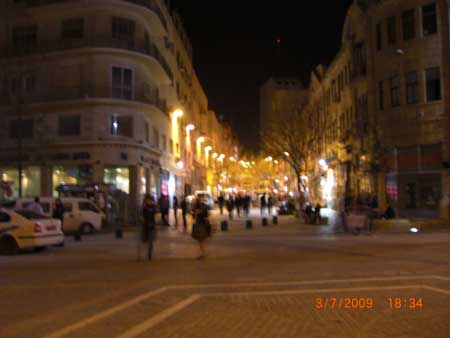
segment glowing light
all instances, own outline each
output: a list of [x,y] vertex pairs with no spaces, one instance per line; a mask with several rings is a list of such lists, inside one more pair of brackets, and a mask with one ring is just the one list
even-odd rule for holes
[[184,168],[184,162],[182,161],[178,161],[176,165],[179,170],[180,168],[180,170]]
[[327,165],[326,161],[324,159],[320,159],[322,160],[319,160],[319,165],[323,167]]
[[290,179],[286,176],[285,175],[284,179],[286,182]]
[[277,164],[280,162],[278,160],[274,160],[274,163]]
[[198,143],[203,143],[205,141],[205,137],[201,136],[202,137],[198,137],[196,141]]
[[418,233],[419,231],[420,230],[414,227],[410,229],[410,232],[414,233]]
[[186,131],[190,132],[191,131],[195,130],[195,126],[192,124],[190,124],[186,126]]
[[277,189],[273,189],[273,193],[276,194],[280,193],[279,192]]
[[175,119],[183,116],[184,114],[184,112],[180,109],[175,110],[172,114],[173,118],[175,118]]
[[212,146],[207,146],[206,148],[205,146],[205,151],[207,151],[208,152],[212,150]]
[[218,155],[215,151],[212,156],[215,160],[218,156]]
[[288,152],[284,152],[284,154],[286,157],[290,157],[290,154]]

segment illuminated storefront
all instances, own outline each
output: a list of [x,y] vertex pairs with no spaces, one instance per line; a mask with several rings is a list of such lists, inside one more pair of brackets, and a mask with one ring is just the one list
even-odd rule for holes
[[128,167],[107,167],[104,171],[104,183],[114,185],[117,189],[122,191],[129,195],[130,191],[130,171]]
[[92,166],[88,165],[82,165],[80,166],[53,166],[52,178],[53,194],[56,198],[58,195],[57,188],[61,185],[85,185],[93,182],[93,170]]
[[[36,166],[28,166],[23,168],[22,183],[22,197],[30,197],[39,196],[41,192],[41,175],[40,168]],[[8,186],[8,189],[4,189],[0,194],[3,198],[17,198],[19,195],[19,174],[17,168],[6,168],[0,169],[1,177],[1,181],[5,183],[5,187]]]

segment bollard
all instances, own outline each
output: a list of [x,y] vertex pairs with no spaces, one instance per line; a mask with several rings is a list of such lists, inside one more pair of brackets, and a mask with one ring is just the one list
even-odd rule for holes
[[115,230],[115,238],[118,239],[122,239],[123,237],[123,230],[120,228],[119,228]]
[[228,231],[228,221],[222,221],[221,224],[221,231],[225,232]]
[[262,218],[262,226],[268,226],[268,222],[267,218]]
[[252,220],[247,220],[246,223],[246,229],[252,229],[253,227]]
[[273,223],[274,225],[278,224],[278,217],[277,216],[273,216]]
[[78,232],[75,232],[74,236],[74,240],[78,242],[82,240],[81,231],[76,231]]

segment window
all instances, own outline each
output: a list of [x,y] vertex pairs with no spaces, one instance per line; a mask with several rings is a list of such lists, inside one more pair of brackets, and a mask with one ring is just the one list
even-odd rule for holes
[[84,35],[84,19],[82,18],[76,18],[72,19],[64,20],[61,25],[61,39],[65,40],[76,39],[82,39]]
[[162,149],[163,151],[167,151],[167,139],[166,135],[162,135]]
[[117,40],[126,41],[132,44],[133,44],[134,41],[135,23],[134,21],[124,18],[118,17],[113,17],[112,20],[112,37]]
[[384,83],[383,81],[379,81],[378,84],[378,106],[379,110],[384,110]]
[[416,34],[415,25],[415,11],[416,10],[412,9],[406,11],[402,13],[402,19],[403,35],[403,39],[405,40],[409,40],[414,39]]
[[100,213],[96,206],[89,202],[79,202],[78,204],[80,212],[81,211],[92,211],[90,212]]
[[10,123],[10,138],[13,139],[18,139],[20,136],[24,139],[29,139],[33,138],[33,129],[34,123],[33,119],[24,119],[22,120],[12,120]]
[[376,39],[377,49],[379,52],[382,48],[382,28],[381,24],[377,24],[376,27]]
[[406,74],[406,89],[407,103],[410,104],[418,103],[419,99],[418,76],[417,72],[410,72]]
[[122,68],[118,67],[112,67],[112,94],[113,98],[119,98],[128,100],[132,100],[132,80],[133,78],[131,69]]
[[126,116],[113,116],[111,120],[111,134],[115,136],[131,137],[133,136],[132,127],[133,127],[132,122],[132,117]]
[[398,75],[393,77],[392,77],[390,81],[391,85],[391,105],[392,107],[396,107],[400,106],[400,79]]
[[441,98],[441,88],[440,73],[440,69],[439,67],[435,67],[426,70],[426,87],[427,101],[433,101],[440,100]]
[[433,4],[427,5],[422,7],[422,25],[423,35],[425,36],[436,33],[437,31],[437,22],[436,5],[434,2]]
[[387,21],[387,25],[388,45],[392,45],[396,43],[397,41],[396,21],[396,17],[389,17]]
[[63,116],[59,117],[59,136],[75,136],[80,135],[80,116]]
[[28,50],[36,46],[37,40],[37,25],[29,25],[25,26],[16,27],[13,29],[12,36],[14,48],[17,50]]
[[157,128],[154,127],[153,130],[153,144],[158,150],[160,147],[159,132]]

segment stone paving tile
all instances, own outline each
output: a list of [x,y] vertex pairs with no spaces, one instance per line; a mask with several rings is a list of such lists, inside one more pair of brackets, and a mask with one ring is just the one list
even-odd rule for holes
[[[390,311],[385,300],[391,292],[367,292],[364,297],[373,297],[376,303],[375,308],[371,310],[340,310],[336,309],[318,310],[314,308],[314,297],[323,295],[255,296],[230,296],[203,298],[160,324],[152,330],[139,336],[139,338],[203,338],[207,337],[224,338],[324,338],[332,337],[345,338],[355,337],[378,338],[406,337],[411,338],[448,338],[450,333],[450,324],[447,319],[450,312],[448,305],[449,298],[427,291],[417,290],[395,292],[395,297],[424,297],[424,307],[420,310],[403,309]],[[355,293],[342,293],[338,296],[355,296]]]

